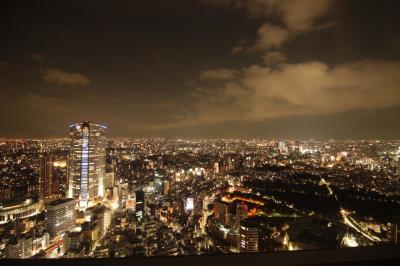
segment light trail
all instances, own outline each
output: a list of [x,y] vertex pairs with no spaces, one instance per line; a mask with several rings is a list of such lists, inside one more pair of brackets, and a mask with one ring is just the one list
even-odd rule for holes
[[51,253],[63,243],[63,241],[64,240],[60,239],[58,240],[48,247],[45,251],[46,257],[50,257],[51,259]]
[[375,236],[373,236],[365,232],[361,228],[358,224],[351,216],[346,216],[349,214],[344,210],[342,208],[340,212],[343,218],[345,224],[356,230],[358,232],[371,241],[375,242],[379,242],[382,240]]
[[350,215],[350,213],[346,212],[343,207],[342,207],[338,198],[331,188],[329,183],[323,178],[321,178],[320,186],[321,185],[325,185],[329,191],[329,195],[332,195],[338,203],[340,207],[340,213],[343,219],[344,223],[345,224],[352,228],[371,241],[376,242],[378,242],[382,241],[381,239],[376,236],[370,234],[369,232],[365,232],[357,222]]

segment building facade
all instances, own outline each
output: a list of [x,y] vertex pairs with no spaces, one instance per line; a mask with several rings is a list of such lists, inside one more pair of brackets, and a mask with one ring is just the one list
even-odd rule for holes
[[41,198],[49,198],[53,196],[54,195],[54,191],[53,187],[54,183],[53,170],[53,158],[52,154],[44,153],[40,155],[39,181],[39,194]]
[[238,242],[240,252],[246,253],[253,252],[258,252],[259,250],[258,245],[259,247],[258,241],[259,243],[259,230],[257,226],[249,221],[243,220],[239,229]]
[[75,225],[75,200],[70,198],[65,199],[60,199],[50,202],[46,207],[46,228],[49,233],[51,238],[54,238],[59,236],[67,231],[72,229]]
[[39,200],[34,198],[27,198],[29,199],[15,200],[10,200],[6,202],[0,203],[0,224],[4,224],[15,220],[25,218],[36,215],[43,209],[43,200]]
[[68,173],[68,197],[73,198],[78,201],[79,207],[81,210],[87,208],[89,203],[96,198],[104,196],[104,183],[105,161],[106,136],[105,133],[106,128],[107,127],[90,122],[82,122],[70,126],[70,151]]

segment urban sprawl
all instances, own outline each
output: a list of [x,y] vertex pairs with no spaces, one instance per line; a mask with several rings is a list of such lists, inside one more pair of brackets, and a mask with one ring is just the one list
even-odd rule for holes
[[80,122],[67,127],[65,138],[36,139],[0,139],[0,258],[105,258],[112,257],[191,255],[279,251],[397,244],[398,238],[397,226],[400,222],[400,141],[388,140],[317,140],[209,139],[115,138],[107,137],[107,127],[91,122]]

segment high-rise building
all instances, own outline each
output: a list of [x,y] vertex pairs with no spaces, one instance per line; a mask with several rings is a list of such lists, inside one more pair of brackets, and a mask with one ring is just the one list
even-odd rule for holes
[[105,209],[103,216],[103,224],[102,222],[103,229],[102,227],[103,232],[106,232],[109,227],[111,224],[112,218],[112,214],[111,210],[107,208],[108,209]]
[[115,185],[115,173],[113,172],[109,172],[104,174],[104,186],[106,189],[110,189],[114,187]]
[[238,202],[236,206],[236,224],[237,228],[240,228],[240,222],[246,218],[247,218],[248,210],[248,208],[246,204]]
[[112,194],[113,198],[112,198],[114,203],[119,203],[120,199],[119,187],[118,186],[114,186],[112,190]]
[[39,196],[42,198],[48,198],[53,196],[54,194],[53,186],[54,182],[53,169],[53,155],[46,153],[44,153],[40,155],[39,181]]
[[105,152],[106,145],[105,126],[100,125],[90,122],[82,122],[70,126],[70,150],[68,176],[68,197],[78,200],[80,209],[85,209],[92,200],[98,197],[103,197],[104,193]]
[[239,247],[240,252],[248,253],[249,252],[258,252],[259,230],[257,225],[251,221],[250,221],[246,219],[241,222],[241,225],[239,229],[238,241]]
[[226,225],[229,223],[228,206],[229,204],[220,200],[216,200],[215,202],[214,200],[214,217],[221,223],[225,225]]
[[67,231],[71,229],[75,226],[75,200],[70,198],[64,199],[58,199],[49,203],[46,207],[46,228],[49,233],[51,238],[54,238]]
[[280,153],[286,153],[288,150],[287,146],[286,148],[286,143],[284,141],[280,141],[279,143],[278,141],[278,149]]
[[140,190],[135,192],[136,205],[135,210],[136,216],[138,220],[142,221],[144,216],[145,202],[145,195],[144,191]]

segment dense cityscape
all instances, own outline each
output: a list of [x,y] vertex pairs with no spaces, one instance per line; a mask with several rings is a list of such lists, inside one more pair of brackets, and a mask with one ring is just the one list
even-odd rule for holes
[[397,226],[400,222],[400,141],[368,140],[317,140],[209,139],[115,138],[107,137],[107,127],[91,122],[80,122],[66,127],[65,138],[49,139],[0,139],[0,258],[100,258],[168,256],[281,251],[397,244],[398,236]]

